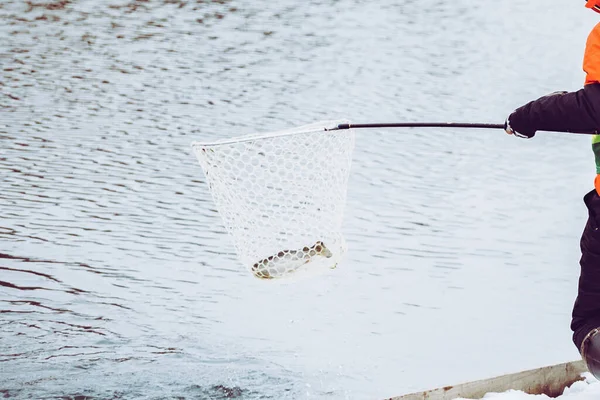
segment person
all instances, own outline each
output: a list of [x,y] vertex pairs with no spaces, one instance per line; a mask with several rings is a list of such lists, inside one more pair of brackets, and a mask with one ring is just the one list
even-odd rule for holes
[[[600,23],[593,28],[587,39],[583,62],[583,69],[586,75],[583,88],[574,92],[561,91],[552,93],[530,102],[512,112],[506,120],[504,126],[506,133],[523,138],[532,138],[538,130],[556,131],[592,134],[592,146],[596,167],[596,176],[594,180],[594,188],[582,198],[588,210],[588,218],[580,240],[581,253],[580,264],[580,273],[577,296],[573,307],[571,325],[573,340],[589,370],[596,378],[600,380],[600,136],[598,132],[600,128]],[[600,0],[587,0],[586,7],[600,13]]]

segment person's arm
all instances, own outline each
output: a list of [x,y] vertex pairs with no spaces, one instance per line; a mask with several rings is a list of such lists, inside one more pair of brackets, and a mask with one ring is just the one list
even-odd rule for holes
[[579,133],[596,133],[600,128],[600,83],[586,85],[583,89],[575,92],[556,92],[528,103],[512,112],[507,120],[507,132],[528,137],[533,137],[536,131],[540,130]]

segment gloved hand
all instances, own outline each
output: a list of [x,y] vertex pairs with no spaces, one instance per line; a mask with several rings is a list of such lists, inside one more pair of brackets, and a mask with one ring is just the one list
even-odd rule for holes
[[520,138],[524,138],[528,139],[534,137],[535,135],[535,131],[533,132],[521,133],[513,129],[510,125],[510,123],[509,118],[507,118],[504,124],[504,129],[509,135],[513,135]]
[[[542,125],[541,120],[545,119],[544,116],[551,116],[554,110],[557,111],[565,106],[561,104],[561,99],[557,97],[569,94],[565,91],[557,91],[546,95],[538,99],[528,103],[512,112],[506,120],[504,126],[505,131],[509,134],[521,138],[531,138],[535,136],[536,128]],[[574,102],[579,100],[570,100]]]

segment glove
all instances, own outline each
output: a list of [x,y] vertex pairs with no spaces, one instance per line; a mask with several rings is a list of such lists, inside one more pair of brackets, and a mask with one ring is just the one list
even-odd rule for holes
[[527,134],[521,133],[513,129],[510,125],[510,123],[509,118],[507,118],[504,124],[504,129],[509,135],[513,135],[520,138],[524,138],[529,139],[535,136],[535,131],[534,131],[530,133],[528,132]]
[[[554,108],[560,107],[555,99],[548,99],[555,96],[561,96],[569,93],[565,91],[556,91],[531,102],[530,102],[512,112],[506,120],[504,126],[505,131],[509,134],[521,138],[530,138],[534,137],[536,132],[535,127],[540,126],[540,120],[542,116],[548,114]],[[511,126],[511,117],[513,124],[515,126]]]

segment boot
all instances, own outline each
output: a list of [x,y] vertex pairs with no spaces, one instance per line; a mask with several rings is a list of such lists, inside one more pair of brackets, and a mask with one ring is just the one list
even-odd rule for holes
[[582,343],[581,350],[581,354],[583,359],[587,366],[588,370],[596,379],[600,380],[600,327],[590,331],[584,339]]

